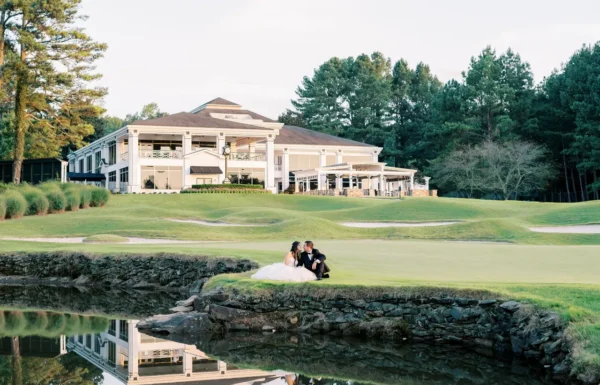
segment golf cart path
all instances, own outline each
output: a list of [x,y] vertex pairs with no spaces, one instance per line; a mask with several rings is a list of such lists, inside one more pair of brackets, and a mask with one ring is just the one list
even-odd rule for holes
[[583,225],[561,226],[555,226],[535,227],[531,227],[528,229],[535,232],[546,233],[554,233],[577,234],[600,234],[600,224],[595,224],[593,225]]
[[428,227],[441,226],[452,225],[460,222],[452,221],[447,221],[445,222],[342,222],[339,224],[346,227],[359,228],[378,228],[401,227]]

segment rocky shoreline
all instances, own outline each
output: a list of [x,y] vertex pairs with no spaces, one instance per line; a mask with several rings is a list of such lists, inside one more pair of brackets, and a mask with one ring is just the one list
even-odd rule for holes
[[151,317],[137,325],[139,329],[157,333],[177,334],[194,333],[205,331],[278,332],[349,337],[367,337],[371,340],[420,342],[436,345],[458,345],[474,349],[515,356],[533,362],[548,373],[550,377],[562,383],[575,380],[571,375],[572,347],[566,332],[566,325],[558,314],[539,309],[530,304],[494,298],[481,298],[444,295],[420,295],[399,289],[393,289],[374,295],[361,295],[355,291],[353,295],[332,289],[327,294],[309,293],[303,289],[255,294],[241,290],[216,288],[179,303],[173,310],[176,314]]
[[100,254],[77,252],[50,252],[28,253],[15,252],[17,253],[0,253],[0,284],[33,284],[55,286],[99,287],[167,290],[193,292],[199,292],[206,281],[215,275],[233,273],[239,273],[258,268],[258,264],[250,260],[222,257],[194,256],[164,253],[150,255],[138,254]]

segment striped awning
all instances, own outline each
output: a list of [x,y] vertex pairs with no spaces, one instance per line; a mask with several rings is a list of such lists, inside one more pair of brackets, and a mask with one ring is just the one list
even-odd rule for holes
[[191,166],[190,169],[190,174],[195,175],[218,175],[223,174],[223,171],[217,166]]

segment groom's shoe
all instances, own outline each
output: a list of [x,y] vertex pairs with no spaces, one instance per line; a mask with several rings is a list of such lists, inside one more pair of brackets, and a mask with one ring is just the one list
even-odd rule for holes
[[325,279],[329,279],[330,278],[329,274],[324,274],[322,278]]

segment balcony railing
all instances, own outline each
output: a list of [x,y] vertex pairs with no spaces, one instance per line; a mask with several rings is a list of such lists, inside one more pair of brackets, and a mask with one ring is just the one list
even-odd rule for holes
[[176,151],[170,150],[156,150],[152,151],[146,150],[140,150],[140,158],[144,158],[167,159],[179,159],[183,158],[183,151],[174,150]]
[[266,159],[265,154],[259,153],[237,152],[232,152],[230,155],[230,160],[245,161],[265,161]]

